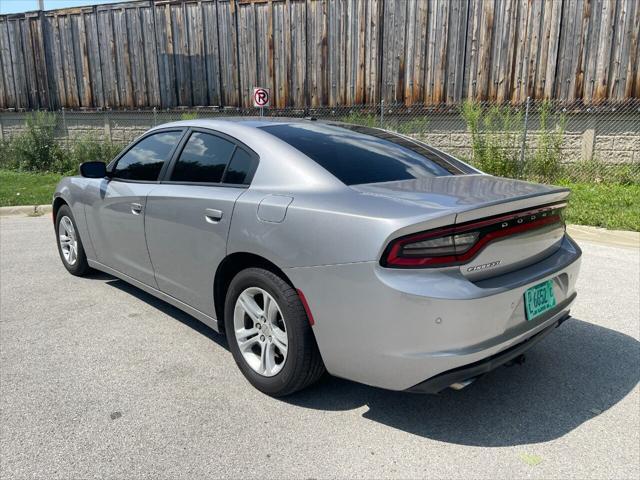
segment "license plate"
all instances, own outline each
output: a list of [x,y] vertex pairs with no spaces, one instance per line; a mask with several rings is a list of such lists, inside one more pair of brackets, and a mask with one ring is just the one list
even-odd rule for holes
[[525,307],[527,320],[531,321],[556,306],[556,301],[553,289],[553,283],[551,279],[526,290],[524,295],[525,299]]

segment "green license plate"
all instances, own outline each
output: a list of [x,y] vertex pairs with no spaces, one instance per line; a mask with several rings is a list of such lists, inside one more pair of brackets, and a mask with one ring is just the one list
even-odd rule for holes
[[550,280],[537,285],[526,290],[524,295],[525,299],[525,307],[527,320],[531,321],[549,310],[556,306],[556,301],[553,289],[553,282]]

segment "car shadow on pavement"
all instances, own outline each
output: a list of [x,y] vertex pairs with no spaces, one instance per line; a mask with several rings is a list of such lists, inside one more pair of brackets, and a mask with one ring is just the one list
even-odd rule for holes
[[[629,336],[613,330],[572,318],[526,353],[526,364],[496,369],[461,391],[446,390],[438,395],[424,395],[389,391],[359,384],[327,375],[318,383],[298,393],[280,400],[299,407],[327,411],[346,411],[368,406],[363,418],[419,436],[450,443],[473,446],[496,447],[538,443],[561,437],[610,408],[630,393],[640,380],[640,342]],[[113,277],[109,277],[106,283],[132,295],[199,332],[222,347],[228,349],[226,339],[193,317],[139,289]]]
[[382,390],[327,376],[322,382],[283,401],[306,408],[324,410],[347,410],[368,406],[363,418],[420,436],[445,442],[471,446],[500,447],[544,442],[563,436],[616,404],[632,391],[640,379],[640,342],[627,335],[573,318],[568,321],[527,353],[526,364],[519,366],[498,368],[461,391],[446,390],[438,395],[422,395]]
[[106,284],[128,293],[132,295],[157,309],[163,313],[177,320],[213,341],[224,348],[228,349],[227,341],[225,336],[214,331],[214,330],[192,316],[164,301],[155,297],[136,287],[124,281],[109,275],[105,274]]

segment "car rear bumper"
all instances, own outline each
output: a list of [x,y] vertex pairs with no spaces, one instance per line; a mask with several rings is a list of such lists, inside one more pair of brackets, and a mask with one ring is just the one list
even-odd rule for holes
[[[331,374],[370,385],[393,390],[408,390],[442,374],[483,362],[522,343],[557,324],[566,317],[575,298],[575,283],[579,271],[581,250],[568,236],[562,242],[559,250],[540,262],[517,271],[489,279],[473,282],[454,270],[403,270],[382,268],[377,262],[291,268],[285,270],[294,285],[304,293],[315,321],[313,329],[325,365]],[[528,288],[551,279],[558,305],[546,314],[530,321],[525,318],[524,293]]]
[[524,341],[516,345],[480,361],[441,373],[405,390],[412,393],[435,394],[453,385],[462,385],[514,360],[522,355],[539,342],[556,328],[571,317],[567,314],[556,322]]

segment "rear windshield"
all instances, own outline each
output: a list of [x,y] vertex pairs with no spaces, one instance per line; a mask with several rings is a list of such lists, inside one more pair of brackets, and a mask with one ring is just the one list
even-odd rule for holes
[[447,161],[444,157],[412,141],[385,131],[354,125],[315,123],[304,123],[282,124],[259,127],[289,144],[315,161],[344,183],[350,185],[395,181],[437,176],[445,176],[465,173],[461,168]]

